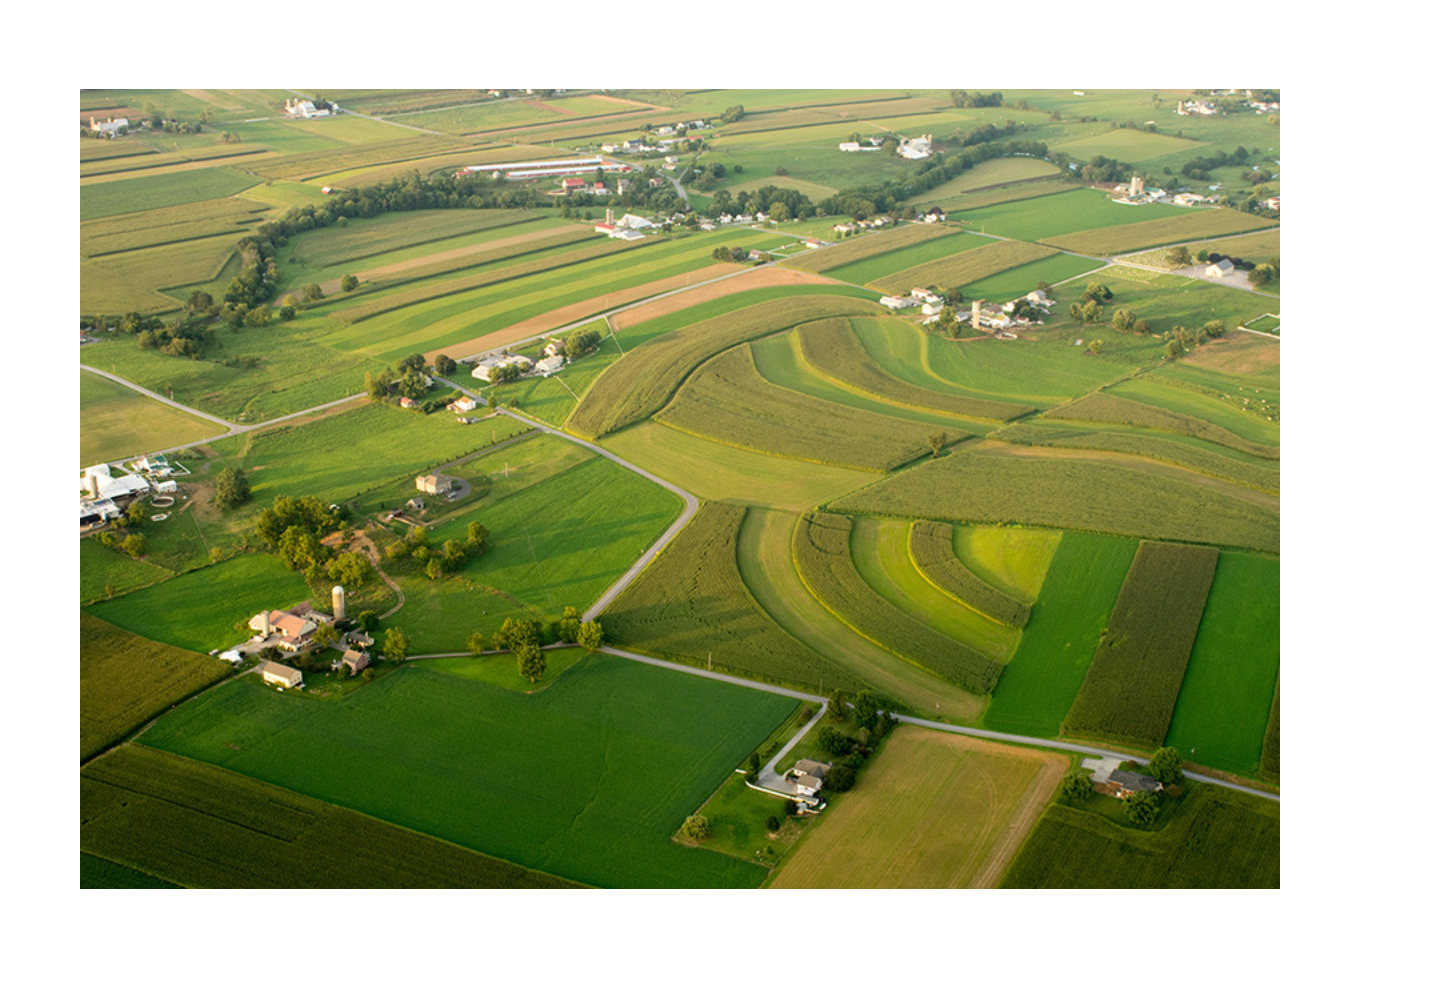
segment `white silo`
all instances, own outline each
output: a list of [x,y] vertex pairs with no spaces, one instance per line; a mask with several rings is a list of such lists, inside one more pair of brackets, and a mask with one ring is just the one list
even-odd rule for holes
[[345,591],[342,585],[337,585],[332,588],[332,611],[335,622],[345,619]]

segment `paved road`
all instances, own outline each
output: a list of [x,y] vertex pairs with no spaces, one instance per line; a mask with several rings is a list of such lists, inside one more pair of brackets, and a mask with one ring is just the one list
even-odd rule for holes
[[[516,411],[502,408],[499,412],[541,431],[551,434],[586,448],[659,485],[681,497],[685,505],[681,515],[640,557],[581,617],[584,622],[592,621],[623,591],[689,521],[698,509],[699,499],[687,491],[592,443],[575,437]],[[444,377],[437,377],[438,381],[477,399],[479,395]]]

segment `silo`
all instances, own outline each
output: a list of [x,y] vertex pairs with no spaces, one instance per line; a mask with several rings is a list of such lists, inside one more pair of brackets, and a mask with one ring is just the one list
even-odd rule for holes
[[345,619],[345,591],[343,586],[337,585],[332,588],[332,612],[335,622]]

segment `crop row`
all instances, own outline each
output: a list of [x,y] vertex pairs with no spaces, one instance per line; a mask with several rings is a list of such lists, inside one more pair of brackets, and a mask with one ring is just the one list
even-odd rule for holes
[[126,159],[90,160],[89,164],[82,164],[80,174],[82,178],[93,176],[106,175],[205,161],[242,159],[251,156],[268,154],[266,149],[237,147],[219,147],[200,150],[196,152],[159,153],[148,157],[138,157]]
[[1004,240],[980,246],[943,259],[913,267],[877,281],[877,285],[888,292],[903,293],[916,286],[934,286],[948,288],[959,288],[1021,265],[1057,254],[1055,249],[1022,241]]
[[586,241],[597,247],[605,243],[597,240],[591,230],[575,227],[567,227],[551,231],[537,231],[533,237],[465,254],[442,253],[436,261],[415,265],[396,266],[366,277],[366,286],[388,288],[407,283],[516,258],[533,255]]
[[262,205],[230,198],[222,198],[87,221],[81,224],[81,257],[92,257],[139,248],[168,244],[221,234],[231,234],[237,240],[245,231],[244,225],[261,221],[266,208]]
[[1046,418],[1116,424],[1156,429],[1208,441],[1249,454],[1269,459],[1279,459],[1279,450],[1275,447],[1255,443],[1211,422],[1109,393],[1093,393],[1047,411]]
[[467,144],[463,139],[433,135],[420,135],[386,142],[360,144],[293,154],[251,165],[247,170],[258,176],[269,179],[303,179],[358,166],[404,161],[459,149]]
[[1196,546],[1143,542],[1136,554],[1080,690],[1063,726],[1068,736],[1109,740],[1136,747],[1153,748],[1164,742],[1220,555],[1216,549]]
[[612,643],[749,676],[809,687],[820,685],[842,686],[854,684],[854,676],[802,643],[774,621],[756,601],[739,574],[737,563],[737,539],[747,508],[737,505],[707,502],[660,556],[601,615],[607,636]]
[[1073,429],[1031,421],[1026,423],[1009,425],[989,437],[1018,445],[1121,452],[1168,463],[1271,493],[1279,493],[1280,474],[1277,468],[1246,462],[1172,439],[1116,431]]
[[797,571],[810,593],[848,626],[870,640],[935,673],[975,693],[988,694],[994,687],[1004,667],[999,663],[925,625],[890,603],[864,582],[851,557],[850,540],[852,525],[850,518],[823,513],[806,514],[796,527],[792,546]]
[[344,226],[335,225],[305,234],[297,240],[289,253],[308,266],[320,267],[357,261],[383,253],[425,244],[447,238],[507,227],[538,218],[534,212],[514,209],[494,210],[457,210],[408,212],[389,215],[383,218],[349,223]]
[[1029,605],[987,583],[967,568],[954,552],[953,526],[947,523],[919,520],[912,524],[909,535],[909,554],[919,572],[933,585],[971,607],[1002,623],[1022,629],[1028,622],[1030,611]]
[[1228,209],[1194,209],[1187,214],[1043,238],[1046,243],[1066,250],[1093,256],[1108,256],[1172,243],[1251,231],[1274,226],[1277,221]]
[[917,409],[999,421],[1007,421],[1033,412],[1035,408],[1011,402],[991,400],[934,390],[903,381],[880,368],[853,333],[847,320],[834,319],[810,323],[799,329],[798,336],[804,361],[819,375],[886,402]]
[[80,789],[82,851],[184,886],[211,888],[378,888],[401,887],[545,888],[574,886],[568,881],[497,859],[337,806],[207,764],[132,744],[83,768]]
[[1078,459],[1011,456],[952,452],[841,498],[830,505],[833,511],[980,523],[1023,524],[1279,552],[1279,514],[1252,501],[1163,475]]
[[353,306],[334,311],[331,316],[350,324],[356,323],[415,304],[566,266],[625,251],[633,251],[637,243],[616,242],[608,240],[603,243],[590,245],[575,251],[536,259],[510,266],[414,287],[404,291],[384,294]]
[[847,314],[872,314],[880,311],[877,304],[848,297],[826,295],[782,298],[764,302],[693,324],[645,343],[609,367],[588,390],[567,423],[568,429],[586,438],[597,438],[653,415],[668,403],[683,381],[707,359],[735,345],[812,320]]
[[891,230],[852,238],[841,244],[806,253],[787,261],[787,266],[813,272],[823,272],[909,246],[934,238],[954,234],[954,229],[941,225],[905,224]]
[[654,417],[656,421],[683,431],[768,454],[873,471],[888,471],[922,456],[927,449],[927,431],[923,425],[882,414],[875,414],[773,385],[759,374],[749,347],[740,345],[706,362],[683,386],[671,402]]

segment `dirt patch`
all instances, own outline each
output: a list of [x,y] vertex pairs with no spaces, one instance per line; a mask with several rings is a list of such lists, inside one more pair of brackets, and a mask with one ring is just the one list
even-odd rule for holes
[[[835,280],[807,272],[772,266],[757,268],[728,280],[711,284],[628,309],[611,317],[610,322],[615,329],[623,329],[703,303],[746,290],[771,286],[814,284],[834,284]],[[722,265],[710,268],[733,270],[733,266]]]
[[736,264],[718,263],[693,272],[612,292],[541,314],[495,332],[426,353],[427,362],[442,352],[452,356],[467,356],[499,348],[599,313],[611,308],[681,288],[692,283],[710,279],[735,271]]
[[1232,332],[1230,336],[1210,342],[1205,347],[1194,350],[1181,361],[1185,363],[1210,370],[1241,375],[1259,375],[1277,372],[1280,362],[1280,341],[1240,332]]

